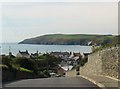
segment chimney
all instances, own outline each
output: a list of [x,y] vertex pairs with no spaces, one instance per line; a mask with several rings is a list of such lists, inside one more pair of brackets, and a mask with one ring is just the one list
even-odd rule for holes
[[26,53],[28,53],[28,50],[26,50]]

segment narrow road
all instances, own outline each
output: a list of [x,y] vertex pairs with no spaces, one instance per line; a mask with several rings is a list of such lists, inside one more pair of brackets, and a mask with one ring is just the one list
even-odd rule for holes
[[7,83],[9,84],[4,84],[4,87],[88,87],[88,89],[98,89],[98,86],[97,86],[91,82],[81,77],[59,77],[57,78],[50,78],[36,79],[30,79],[20,80],[15,82]]

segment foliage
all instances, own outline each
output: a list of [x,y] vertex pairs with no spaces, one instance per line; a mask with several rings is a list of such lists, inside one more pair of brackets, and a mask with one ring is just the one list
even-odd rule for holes
[[49,54],[45,54],[45,58],[49,66],[50,64],[50,67],[54,67],[61,62],[62,59],[60,58],[56,58],[56,57]]
[[45,59],[45,56],[41,55],[42,56],[38,56],[38,59]]
[[92,51],[93,53],[104,49],[106,48],[115,47],[120,45],[120,43],[119,39],[120,35],[118,36],[117,36],[113,38],[112,39],[111,41],[113,42],[103,44],[100,46],[94,46],[92,47]]
[[6,65],[0,64],[0,68],[7,69],[8,69],[8,66]]
[[34,71],[37,75],[37,67],[35,61],[36,60],[25,58],[15,58],[14,61],[15,63],[21,65],[19,66],[29,70]]
[[12,59],[7,56],[3,56],[2,59],[2,64],[7,65],[9,67],[11,67],[12,63]]
[[86,58],[82,58],[80,61],[80,66],[84,66],[85,64],[86,62],[87,64],[88,59]]
[[45,55],[40,56],[35,59],[27,58],[16,58],[18,57],[14,58],[9,58],[11,57],[7,56],[2,57],[2,65],[0,67],[2,67],[4,71],[5,70],[10,71],[14,73],[14,76],[16,76],[16,74],[18,71],[21,72],[34,73],[37,77],[41,78],[45,78],[50,77],[49,73],[49,69],[53,69],[56,65],[60,63],[61,59],[59,58],[57,58],[48,54],[43,54]]
[[19,71],[20,70],[22,72],[26,72],[33,73],[33,71],[20,67]]

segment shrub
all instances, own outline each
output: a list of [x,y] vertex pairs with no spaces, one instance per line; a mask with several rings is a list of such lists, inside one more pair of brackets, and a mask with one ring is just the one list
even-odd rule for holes
[[15,60],[16,64],[17,64],[21,65],[19,66],[29,70],[36,70],[36,64],[34,60],[26,58],[16,58]]
[[33,73],[33,71],[20,67],[19,71],[24,72]]

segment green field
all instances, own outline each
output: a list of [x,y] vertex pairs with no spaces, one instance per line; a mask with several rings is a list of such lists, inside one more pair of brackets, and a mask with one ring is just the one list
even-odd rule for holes
[[23,44],[36,44],[51,45],[86,45],[89,43],[87,42],[93,41],[99,45],[110,44],[115,40],[117,36],[111,35],[92,35],[88,34],[90,35],[86,34],[50,34],[46,35],[40,36],[34,38],[26,39],[18,43]]

